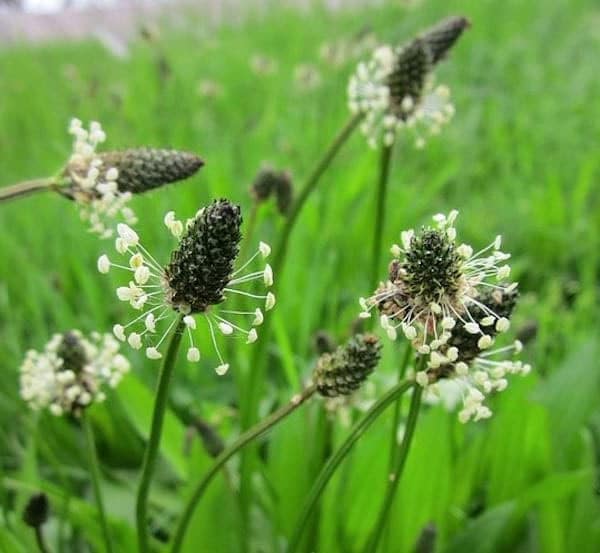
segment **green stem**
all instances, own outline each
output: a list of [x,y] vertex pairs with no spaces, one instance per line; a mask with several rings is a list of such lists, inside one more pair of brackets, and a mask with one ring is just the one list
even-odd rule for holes
[[311,193],[313,192],[321,177],[325,172],[341,148],[351,135],[354,130],[363,118],[363,114],[358,114],[349,119],[346,124],[337,135],[315,167],[304,184],[294,202],[285,223],[275,254],[273,265],[274,272],[279,275],[283,265],[287,251],[287,245],[292,231],[296,221],[303,207]]
[[[310,195],[314,190],[320,179],[339,151],[363,118],[361,113],[351,118],[337,135],[315,167],[304,184],[294,203],[286,220],[276,247],[272,267],[275,277],[275,281],[272,291],[276,296],[283,277],[283,269],[291,233],[302,208]],[[245,393],[242,398],[241,413],[242,428],[248,428],[256,421],[259,397],[259,388],[264,380],[265,358],[271,331],[272,317],[267,317],[261,331],[261,340],[256,344],[247,383],[244,387]],[[241,461],[241,476],[240,495],[243,520],[246,520],[250,498],[250,493],[251,451],[244,454]]]
[[379,266],[381,259],[382,243],[382,239],[385,223],[385,207],[387,196],[387,189],[393,149],[393,146],[384,146],[381,153],[379,168],[379,176],[376,199],[375,220],[375,225],[373,239],[372,260],[370,280],[370,285],[371,289],[375,288],[379,279]]
[[145,452],[140,483],[136,503],[136,518],[137,524],[138,546],[140,553],[147,553],[149,550],[147,528],[147,515],[149,490],[157,459],[159,448],[164,418],[168,402],[168,390],[182,336],[185,326],[182,315],[179,319],[170,340],[169,346],[162,365],[156,392],[154,408],[149,439]]
[[303,532],[312,512],[327,484],[341,463],[354,445],[362,436],[373,422],[383,413],[385,409],[407,390],[414,386],[414,382],[406,380],[393,387],[372,406],[364,417],[354,426],[349,435],[340,447],[330,458],[319,474],[312,487],[302,509],[289,543],[287,553],[292,553],[296,551],[300,544]]
[[46,190],[52,190],[57,184],[55,178],[41,178],[39,179],[25,181],[12,185],[0,188],[0,202]]
[[388,518],[389,512],[392,506],[396,491],[401,478],[413,437],[420,408],[423,389],[420,385],[416,385],[412,397],[404,435],[398,451],[398,454],[393,472],[389,474],[388,485],[382,507],[379,513],[375,527],[369,539],[364,551],[370,553],[376,552],[377,548]]
[[[390,444],[390,454],[388,468],[389,466],[389,473],[393,472],[397,451],[397,430],[399,425],[403,395],[396,400],[394,407],[393,422]],[[403,358],[398,371],[398,382],[402,381],[412,354],[413,348],[412,344],[407,343]]]
[[35,526],[35,530],[36,542],[40,553],[49,553],[50,551],[46,544],[44,539],[42,526]]
[[239,436],[237,440],[223,451],[216,459],[213,465],[197,485],[184,510],[174,535],[171,552],[176,553],[180,551],[188,527],[194,512],[199,502],[212,479],[217,475],[221,468],[232,456],[246,445],[258,438],[298,408],[316,392],[316,385],[307,388],[299,395],[294,397],[291,401]]
[[82,422],[86,440],[88,460],[93,489],[99,516],[100,523],[105,545],[105,552],[112,553],[113,549],[101,491],[100,482],[100,471],[92,425],[86,412],[82,417]]
[[[390,441],[390,452],[388,466],[388,474],[392,474],[394,472],[394,468],[398,452],[397,442],[398,430],[400,419],[403,395],[395,401],[393,416]],[[398,382],[402,381],[406,372],[407,367],[412,355],[413,347],[411,343],[407,343],[405,346],[405,351],[398,372]]]

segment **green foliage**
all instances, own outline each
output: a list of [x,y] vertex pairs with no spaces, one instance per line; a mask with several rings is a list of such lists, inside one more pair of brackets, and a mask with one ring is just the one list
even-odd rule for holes
[[[318,57],[321,44],[341,39],[356,43],[360,34],[372,29],[379,39],[399,43],[449,13],[464,13],[474,23],[438,70],[438,81],[450,83],[458,113],[452,123],[421,152],[401,139],[393,159],[384,243],[397,242],[399,230],[426,224],[431,214],[459,208],[461,237],[479,247],[501,233],[523,295],[513,320],[515,331],[534,321],[539,332],[523,353],[535,369],[528,378],[511,380],[508,390],[492,401],[493,419],[463,426],[440,406],[428,408],[420,420],[381,551],[410,552],[424,526],[435,524],[437,553],[600,551],[600,426],[598,349],[600,321],[600,162],[597,139],[600,134],[600,82],[597,71],[600,11],[593,0],[542,2],[435,1],[331,13],[318,9],[306,14],[282,10],[213,29],[195,15],[163,28],[156,42],[134,38],[127,59],[115,59],[95,41],[14,46],[0,50],[0,185],[57,173],[71,150],[66,127],[71,116],[100,121],[108,134],[107,149],[146,146],[192,150],[207,163],[192,179],[134,198],[133,207],[140,216],[139,235],[165,261],[173,244],[161,223],[164,212],[174,208],[183,219],[219,196],[240,204],[247,221],[251,206],[250,185],[263,161],[289,170],[298,184],[347,118],[344,89],[357,58],[335,67]],[[19,518],[29,494],[43,489],[51,500],[52,516],[45,529],[51,545],[65,551],[86,551],[85,541],[100,551],[102,543],[78,427],[68,420],[31,416],[18,396],[18,367],[27,348],[43,346],[51,333],[73,329],[106,331],[128,316],[114,294],[115,282],[95,271],[97,257],[111,247],[87,233],[72,204],[55,194],[42,194],[0,206],[0,552],[34,551],[34,536]],[[286,270],[280,289],[261,400],[263,414],[298,390],[313,366],[312,336],[322,328],[344,341],[359,310],[357,300],[367,289],[378,157],[357,132],[333,163],[304,210],[290,242]],[[193,552],[282,551],[323,458],[348,435],[347,422],[361,415],[350,405],[326,417],[321,400],[316,400],[264,438],[253,482],[253,505],[248,527],[239,513],[236,460],[214,482],[195,516],[183,550]],[[143,442],[147,438],[157,366],[128,351],[134,369],[104,406],[92,408],[101,459],[108,518],[118,551],[134,551],[133,502]],[[385,487],[392,410],[369,429],[329,484],[305,542],[316,551],[361,551],[375,519]],[[172,392],[230,441],[239,431],[240,375],[249,370],[250,349],[233,346],[228,376],[216,377],[210,353],[196,366],[179,359]],[[190,489],[211,463],[198,438],[169,411],[151,501],[152,526],[168,535]],[[378,396],[392,384],[403,349],[386,342],[382,362],[373,378]],[[283,220],[273,204],[261,206],[253,241],[274,242]],[[316,90],[304,90],[293,77],[300,63],[314,63],[322,78]],[[273,57],[278,67],[272,75],[256,75],[249,64],[253,55]],[[210,98],[198,92],[203,80],[217,82],[223,94]]]

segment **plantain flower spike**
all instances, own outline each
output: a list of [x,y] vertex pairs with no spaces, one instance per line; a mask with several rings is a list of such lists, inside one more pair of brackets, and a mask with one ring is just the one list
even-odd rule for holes
[[21,395],[33,410],[48,409],[53,415],[60,416],[64,414],[80,416],[83,410],[95,403],[104,401],[105,397],[104,386],[115,388],[130,368],[130,364],[119,352],[119,343],[110,334],[102,335],[94,332],[87,339],[78,329],[60,334],[55,334],[41,352],[33,350],[28,351],[20,370],[20,379]]
[[492,348],[498,336],[509,331],[510,319],[518,297],[516,282],[509,282],[510,266],[504,262],[511,256],[501,251],[501,236],[497,237],[487,246],[477,252],[468,244],[457,242],[457,232],[454,224],[459,212],[453,210],[449,215],[439,214],[434,217],[434,225],[422,228],[418,233],[411,229],[401,233],[402,244],[392,246],[392,260],[387,281],[380,284],[373,297],[360,299],[363,318],[371,317],[374,308],[379,312],[380,324],[390,339],[395,340],[400,332],[410,341],[420,356],[427,356],[425,369],[416,374],[416,381],[427,388],[442,379],[452,378],[460,381],[464,389],[464,408],[458,416],[462,422],[473,419],[477,420],[489,417],[492,411],[483,404],[484,396],[492,392],[504,390],[508,384],[505,375],[510,374],[528,374],[530,366],[519,361],[497,359],[505,353],[520,353],[522,346],[518,341],[509,346]]
[[450,89],[444,85],[436,85],[433,73],[436,64],[444,58],[469,24],[465,17],[451,17],[439,23],[404,45],[396,48],[386,45],[377,48],[368,62],[360,62],[348,84],[348,104],[352,113],[364,115],[361,129],[371,147],[375,148],[381,143],[390,147],[395,141],[398,133],[405,132],[413,135],[416,148],[423,148],[428,136],[439,134],[443,125],[451,120],[455,110],[450,100]]
[[[264,322],[264,311],[269,311],[275,304],[274,293],[257,294],[243,289],[245,285],[257,280],[267,289],[273,285],[273,272],[269,264],[265,264],[257,271],[246,271],[257,259],[265,259],[272,249],[262,241],[252,257],[239,268],[234,269],[242,236],[240,230],[242,222],[240,208],[225,199],[221,199],[198,211],[194,217],[184,222],[177,219],[173,210],[164,216],[164,225],[178,242],[171,254],[169,262],[163,265],[143,246],[137,233],[124,223],[117,226],[118,236],[115,242],[117,253],[128,258],[126,263],[113,263],[105,253],[98,259],[97,268],[102,273],[107,273],[113,267],[129,274],[128,285],[116,288],[117,297],[141,313],[125,325],[117,324],[113,327],[114,336],[136,349],[144,347],[148,359],[160,359],[162,355],[160,349],[168,333],[182,316],[189,342],[186,359],[191,362],[199,362],[201,354],[193,335],[199,317],[207,323],[213,347],[219,360],[216,372],[221,375],[226,373],[230,366],[222,358],[216,337],[217,331],[226,336],[234,335],[243,336],[248,344],[258,340],[257,327]],[[257,307],[250,311],[227,309],[227,299],[234,295],[240,295],[264,302],[263,308]],[[157,333],[162,321],[166,321],[166,330]],[[246,328],[236,321],[241,319],[250,321]]]
[[357,334],[344,345],[339,347],[332,353],[324,353],[319,359],[313,375],[313,379],[317,387],[317,391],[323,396],[329,398],[350,395],[359,388],[379,363],[380,357],[381,344],[376,335],[370,334]]
[[95,150],[106,140],[106,135],[99,122],[92,122],[87,130],[79,119],[72,119],[68,132],[74,136],[73,151],[61,176],[58,191],[78,204],[82,219],[88,222],[90,230],[104,238],[113,237],[114,219],[120,219],[129,224],[134,224],[137,220],[135,214],[128,204],[133,195],[154,189],[165,184],[175,182],[189,177],[196,173],[204,163],[196,154],[175,150],[142,148],[100,153]]

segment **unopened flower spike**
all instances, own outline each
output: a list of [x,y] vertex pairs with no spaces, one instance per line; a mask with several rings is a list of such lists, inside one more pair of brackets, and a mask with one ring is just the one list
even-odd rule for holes
[[29,350],[20,369],[20,383],[21,397],[35,410],[47,409],[56,416],[67,414],[79,417],[83,410],[94,403],[101,402],[105,399],[104,387],[116,388],[122,377],[130,370],[130,365],[126,358],[119,353],[119,343],[110,334],[102,335],[95,332],[86,338],[79,330],[74,330],[61,334],[55,334],[41,352]]
[[454,114],[454,107],[450,101],[450,91],[446,85],[436,85],[432,71],[437,63],[444,58],[448,51],[468,26],[468,21],[460,16],[445,20],[403,46],[396,48],[386,45],[376,48],[369,62],[360,62],[348,85],[348,102],[351,112],[365,114],[361,129],[371,147],[376,147],[381,143],[389,146],[393,144],[399,131],[413,135],[416,148],[424,147],[427,136],[438,134],[444,124],[448,123]]
[[317,391],[324,397],[333,397],[350,395],[359,388],[379,363],[381,346],[379,339],[373,334],[357,334],[344,345],[338,347],[333,353],[324,353],[319,359],[313,375],[313,379],[317,387]]
[[103,237],[111,237],[113,233],[113,219],[119,219],[131,225],[136,222],[135,214],[127,205],[133,194],[141,193],[169,183],[190,177],[204,164],[195,154],[174,150],[145,148],[99,153],[96,148],[105,141],[106,136],[99,123],[93,121],[87,130],[78,119],[73,119],[68,130],[74,137],[73,151],[62,173],[57,190],[65,196],[76,201],[79,206],[82,218],[89,223],[91,231]]
[[293,184],[290,172],[277,170],[269,166],[264,166],[256,176],[250,189],[251,196],[257,204],[265,202],[274,196],[278,210],[283,215],[287,215],[293,199]]
[[[201,352],[194,338],[198,316],[206,322],[219,363],[215,370],[219,374],[226,373],[230,365],[224,361],[217,343],[216,334],[243,336],[247,344],[255,342],[258,337],[257,329],[264,321],[264,313],[275,306],[275,295],[270,291],[258,295],[243,288],[258,280],[266,290],[273,284],[274,276],[269,264],[264,262],[259,270],[251,271],[246,270],[258,260],[268,257],[271,250],[267,243],[261,242],[256,252],[239,269],[233,270],[242,236],[240,230],[242,219],[239,207],[222,198],[198,211],[194,217],[184,222],[177,219],[173,211],[166,213],[163,222],[167,229],[179,241],[166,265],[160,264],[142,244],[136,232],[125,224],[118,225],[115,246],[118,254],[130,258],[124,263],[115,263],[105,254],[98,259],[98,270],[105,274],[113,267],[129,273],[129,284],[117,288],[116,292],[119,299],[128,303],[141,313],[128,323],[114,325],[113,332],[119,340],[126,341],[135,349],[145,348],[146,357],[157,360],[162,357],[161,348],[168,333],[182,315],[188,339],[187,359],[191,362],[200,361]],[[259,300],[263,304],[249,311],[227,309],[227,298],[234,295],[241,295]],[[159,326],[164,326],[159,334]]]

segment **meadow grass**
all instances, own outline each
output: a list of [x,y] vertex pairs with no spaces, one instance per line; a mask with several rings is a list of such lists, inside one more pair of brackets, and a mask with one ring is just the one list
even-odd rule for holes
[[[335,68],[318,57],[322,43],[339,39],[357,42],[360,35],[371,31],[381,40],[398,42],[449,13],[465,13],[474,24],[437,73],[440,81],[450,83],[457,112],[454,121],[421,152],[401,139],[392,164],[384,245],[397,241],[400,230],[426,223],[432,213],[460,210],[459,231],[465,241],[482,246],[501,233],[523,295],[512,328],[537,325],[537,335],[523,353],[535,369],[529,377],[512,379],[508,391],[492,401],[495,414],[489,422],[464,425],[439,406],[422,413],[382,551],[409,551],[427,523],[436,525],[438,552],[596,552],[600,550],[600,500],[598,493],[600,450],[599,368],[600,180],[600,83],[594,51],[600,46],[600,11],[592,0],[544,2],[431,1],[408,8],[396,2],[377,8],[333,14],[317,9],[307,15],[279,8],[241,24],[209,29],[197,15],[165,27],[155,41],[133,40],[128,59],[117,59],[95,42],[13,46],[0,51],[0,186],[57,172],[71,149],[66,127],[71,116],[101,121],[108,135],[107,149],[144,145],[194,150],[207,162],[196,177],[134,199],[141,236],[165,260],[173,244],[161,224],[164,211],[174,209],[185,218],[215,197],[228,197],[250,213],[249,185],[263,161],[288,169],[299,183],[348,117],[345,88],[356,58]],[[33,536],[17,514],[32,489],[49,492],[54,515],[47,529],[53,547],[60,541],[59,514],[66,508],[75,543],[103,544],[87,476],[82,434],[68,421],[28,412],[18,393],[18,368],[26,349],[41,347],[52,333],[72,328],[106,330],[127,316],[114,294],[115,280],[98,275],[96,257],[111,248],[86,232],[73,204],[49,193],[0,206],[0,546],[1,551],[33,551]],[[347,337],[358,312],[357,296],[367,295],[378,156],[357,132],[340,154],[303,211],[289,245],[288,261],[274,318],[266,376],[259,395],[263,415],[298,391],[315,361],[313,334],[324,328],[341,341]],[[253,486],[250,526],[242,524],[237,498],[235,461],[214,484],[196,512],[185,551],[280,551],[290,535],[309,487],[323,462],[327,442],[339,443],[358,414],[350,408],[330,421],[318,400],[277,428],[263,444]],[[148,430],[157,365],[128,351],[134,368],[107,403],[91,411],[103,467],[104,498],[118,551],[134,551],[133,510],[136,476]],[[368,537],[384,492],[392,415],[389,411],[362,439],[329,486],[304,546],[320,552],[359,551]],[[232,368],[225,378],[214,375],[215,359],[207,354],[198,366],[179,359],[172,393],[176,400],[208,420],[228,439],[237,433],[241,377],[249,371],[250,350],[241,344],[230,351]],[[199,440],[189,441],[182,421],[168,413],[158,477],[151,496],[156,528],[168,531],[191,488],[211,463]],[[393,383],[403,348],[388,342],[372,388],[379,394]],[[284,221],[271,204],[261,209],[255,238],[273,242]],[[315,64],[323,83],[308,92],[294,82],[294,69],[301,63]],[[272,57],[278,66],[272,75],[257,75],[249,65],[254,54]],[[197,91],[202,79],[220,84],[223,95],[209,99]],[[387,256],[382,254],[381,277],[385,277]]]

